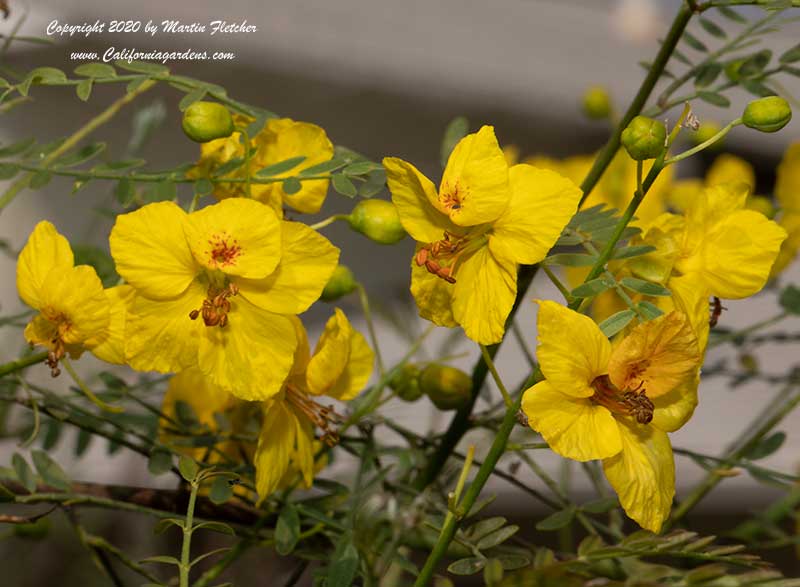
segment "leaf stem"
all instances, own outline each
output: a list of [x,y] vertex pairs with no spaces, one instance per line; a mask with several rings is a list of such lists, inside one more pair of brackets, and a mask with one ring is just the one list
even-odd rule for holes
[[483,359],[486,363],[493,378],[500,391],[507,409],[513,405],[513,401],[510,396],[498,373],[491,356],[489,354],[485,346],[479,344]]
[[189,587],[189,572],[191,568],[190,560],[192,532],[193,534],[193,526],[194,512],[197,494],[200,484],[196,478],[191,483],[191,488],[183,530],[183,539],[180,564],[179,569],[179,583],[180,587]]
[[[90,120],[71,135],[56,149],[46,156],[41,163],[41,168],[46,169],[60,157],[71,149],[95,130],[108,122],[126,105],[155,85],[155,81],[147,80],[135,90],[127,93],[113,103],[105,110]],[[0,213],[22,191],[27,188],[33,175],[29,173],[12,184],[0,198]]]
[[0,377],[7,375],[26,368],[35,364],[44,362],[48,355],[48,351],[42,351],[44,352],[35,353],[19,359],[0,365]]

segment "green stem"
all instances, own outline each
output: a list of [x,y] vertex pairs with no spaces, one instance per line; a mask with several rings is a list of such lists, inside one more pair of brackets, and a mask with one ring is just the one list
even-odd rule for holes
[[[736,461],[742,459],[753,447],[800,404],[800,392],[789,396],[783,404],[774,409],[771,416],[763,421],[760,425],[745,428],[750,432],[745,434],[743,438],[737,442],[732,450],[726,456],[722,457],[723,461]],[[673,512],[672,517],[665,523],[664,532],[684,518],[724,477],[716,471],[729,470],[733,465],[727,464],[708,474],[680,504]],[[756,423],[761,419],[760,415],[756,419]],[[791,389],[795,385],[791,385],[786,388]]]
[[[135,90],[126,94],[114,102],[105,110],[89,121],[70,136],[56,149],[44,158],[41,162],[41,167],[45,169],[56,160],[75,146],[96,129],[110,121],[123,107],[154,86],[155,82],[148,79]],[[22,191],[27,188],[33,175],[29,173],[13,183],[0,198],[0,213]]]
[[546,264],[542,264],[541,267],[544,272],[559,291],[564,297],[566,302],[568,303],[572,301],[573,297],[570,292],[566,287]]
[[742,123],[741,117],[732,121],[712,137],[696,146],[675,156],[665,160],[664,164],[665,166],[676,163],[689,157],[703,150],[712,145],[722,138],[734,127]]
[[763,328],[776,324],[786,318],[789,314],[786,312],[781,312],[780,314],[765,320],[756,323],[743,329],[711,337],[708,344],[709,349],[717,346],[726,342],[730,342],[748,335]]
[[180,587],[189,587],[189,572],[191,567],[190,563],[191,541],[193,530],[193,522],[195,505],[199,486],[199,481],[195,480],[191,482],[191,490],[188,503],[186,517],[183,529],[183,540],[179,570],[179,583]]
[[520,394],[513,405],[509,407],[488,453],[457,509],[456,514],[447,518],[442,528],[438,541],[429,555],[415,582],[413,587],[424,587],[429,584],[440,561],[445,554],[458,529],[461,520],[467,516],[479,496],[484,485],[492,474],[497,463],[505,451],[507,441],[516,423],[517,413],[521,405],[522,395]]
[[[774,0],[709,0],[708,2],[698,5],[698,12],[702,12],[714,7],[725,6],[723,7],[736,6],[744,6],[748,5],[757,6],[767,6],[774,3]],[[800,0],[791,0],[791,7],[800,7]]]
[[74,369],[69,359],[66,356],[61,359],[61,363],[65,368],[70,376],[78,387],[90,401],[102,410],[113,413],[120,413],[124,411],[124,408],[111,405],[101,400],[93,393]]
[[500,391],[507,409],[513,404],[513,401],[510,396],[498,373],[491,356],[489,354],[486,347],[483,345],[479,345],[483,359],[486,363],[493,378]]
[[378,341],[372,318],[369,301],[366,291],[362,284],[359,283],[357,287],[359,298],[361,304],[371,341],[374,348],[375,355],[378,365],[379,373],[382,378],[385,374],[385,368],[381,353],[379,348]]
[[48,354],[47,350],[42,352],[33,354],[26,357],[0,365],[0,377],[7,375],[26,368],[32,365],[44,362],[47,358]]
[[309,225],[310,229],[319,230],[330,225],[335,222],[339,220],[347,220],[351,217],[346,214],[335,214],[321,221],[311,225]]
[[634,98],[616,128],[612,136],[594,162],[593,166],[580,186],[583,192],[581,206],[597,183],[619,149],[622,133],[634,117],[640,114],[662,74],[673,52],[692,16],[692,9],[683,2],[664,40],[654,61]]
[[[615,247],[634,215],[639,206],[662,169],[664,165],[664,152],[660,157],[656,159],[642,185],[642,189],[637,191],[617,224],[611,237],[601,252],[598,259],[584,281],[584,283],[596,278],[605,271],[605,265],[612,258]],[[570,309],[576,310],[580,305],[584,298],[576,298],[568,304]]]

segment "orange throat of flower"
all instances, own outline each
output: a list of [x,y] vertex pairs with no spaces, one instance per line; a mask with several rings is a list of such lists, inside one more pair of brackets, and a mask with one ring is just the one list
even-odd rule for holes
[[312,399],[305,393],[288,383],[285,390],[285,398],[292,406],[301,412],[317,427],[323,432],[321,439],[327,446],[332,447],[338,443],[339,437],[337,426],[343,419],[336,413],[332,405],[326,407],[318,403]]
[[596,391],[590,398],[593,403],[603,406],[614,414],[633,417],[639,424],[648,424],[653,420],[654,404],[646,394],[646,390],[637,388],[633,390],[619,390],[611,381],[608,375],[602,375],[593,379],[592,388]]
[[228,314],[231,309],[231,304],[229,298],[237,295],[239,290],[235,284],[229,283],[226,287],[222,288],[210,285],[207,291],[207,298],[204,300],[200,309],[192,310],[189,315],[190,319],[195,320],[201,315],[206,326],[216,326],[225,327],[228,322]]
[[59,367],[59,363],[66,355],[67,350],[64,338],[66,334],[72,326],[70,319],[62,313],[45,309],[40,316],[48,322],[49,339],[46,345],[49,349],[45,363],[50,368],[52,377],[56,377],[60,375],[61,371]]
[[210,247],[208,253],[210,264],[217,269],[223,269],[235,264],[236,260],[241,254],[242,250],[236,239],[227,234],[214,234],[209,240],[208,243]]

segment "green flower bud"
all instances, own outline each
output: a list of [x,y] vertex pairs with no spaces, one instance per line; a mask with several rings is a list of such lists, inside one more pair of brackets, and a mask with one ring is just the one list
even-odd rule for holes
[[419,377],[420,388],[440,410],[459,409],[470,401],[472,382],[470,376],[456,368],[433,363],[427,366],[421,373]]
[[196,142],[202,143],[230,136],[234,131],[234,122],[229,110],[223,105],[215,102],[199,101],[190,105],[184,112],[182,123],[182,127],[187,137]]
[[405,237],[406,233],[400,221],[399,216],[394,204],[385,200],[369,199],[363,199],[353,209],[349,217],[350,226],[355,230],[363,234],[375,242],[382,244],[393,244]]
[[747,198],[745,206],[748,209],[756,211],[761,213],[768,218],[771,219],[775,216],[776,210],[770,198],[763,196],[754,195]]
[[632,159],[639,161],[656,158],[664,149],[667,134],[665,125],[661,122],[644,116],[636,116],[622,133],[621,142]]
[[745,126],[763,132],[769,133],[776,132],[783,128],[792,119],[792,113],[791,108],[786,100],[778,96],[769,96],[750,102],[747,106],[742,116],[742,121]]
[[[709,121],[701,124],[697,131],[695,131],[691,138],[694,143],[698,145],[703,143],[715,136],[722,128],[717,122]],[[708,147],[710,149],[717,149],[721,147],[723,143],[724,137],[719,139]]]
[[322,292],[320,299],[327,302],[332,302],[354,291],[357,287],[357,283],[352,272],[347,266],[341,265],[337,265],[328,282]]
[[595,119],[605,119],[609,117],[611,113],[611,101],[608,93],[602,86],[592,86],[586,92],[583,97],[583,111],[588,118]]
[[413,402],[419,399],[423,395],[419,381],[420,369],[416,364],[407,363],[392,376],[388,383],[389,387],[395,392],[399,398],[407,402]]

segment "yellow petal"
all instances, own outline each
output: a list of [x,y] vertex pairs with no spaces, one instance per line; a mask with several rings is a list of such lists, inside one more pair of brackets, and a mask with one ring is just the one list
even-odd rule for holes
[[733,212],[744,208],[750,188],[746,183],[740,183],[724,184],[715,186],[705,189],[700,197],[695,199],[687,210],[686,214],[688,222],[694,230],[702,231],[707,230],[716,223],[727,217]]
[[496,259],[487,246],[483,246],[464,261],[457,271],[457,281],[453,288],[452,301],[453,316],[471,340],[486,345],[500,342],[505,330],[505,322],[514,302],[517,289],[517,265],[512,262]]
[[271,208],[257,201],[244,198],[229,198],[191,214],[185,225],[185,234],[196,262],[209,270],[219,270],[227,274],[253,279],[264,278],[274,271],[281,257],[281,230],[278,218]]
[[339,256],[339,249],[332,245],[329,240],[304,224],[296,222],[280,221],[280,234],[282,251],[280,262],[275,269],[267,278],[258,280],[239,278],[234,281],[239,287],[241,295],[254,304],[268,311],[283,314],[297,314],[303,312],[320,297],[322,291],[336,267]]
[[206,327],[201,319],[191,320],[188,314],[201,307],[206,295],[206,288],[198,282],[193,282],[183,294],[171,300],[151,300],[140,295],[136,296],[131,304],[125,327],[125,354],[127,362],[132,368],[142,371],[157,371],[162,373],[177,372],[197,365],[199,340]]
[[387,183],[404,229],[417,241],[424,243],[431,243],[442,239],[445,231],[457,230],[447,216],[437,210],[432,203],[438,198],[434,184],[411,164],[398,158],[388,157],[383,159],[383,163],[387,177]]
[[752,295],[762,289],[768,278],[782,243],[787,237],[786,231],[777,224],[757,212],[750,210],[739,210],[732,213],[714,226],[713,232],[705,237],[702,252],[701,265],[697,270],[713,295],[728,299],[741,299]]
[[522,264],[536,264],[546,256],[575,212],[582,193],[578,187],[569,180],[551,171],[522,164],[512,167],[509,171],[511,197],[507,208],[494,223],[489,238],[489,246],[494,256]]
[[41,314],[53,322],[62,322],[60,336],[65,344],[86,344],[89,340],[104,336],[109,323],[109,302],[104,292],[102,284],[93,268],[86,265],[75,266],[59,266],[48,272],[41,289]]
[[[780,251],[772,268],[770,278],[774,278],[784,271],[795,259],[800,248],[800,213],[788,212],[782,215],[779,222],[782,227],[786,230],[788,235],[786,240],[782,243]],[[798,203],[798,209],[800,209],[800,203]]]
[[689,208],[694,200],[701,197],[704,186],[704,182],[699,179],[693,178],[678,181],[674,183],[668,193],[667,200],[671,208],[679,212],[683,212]]
[[684,235],[685,219],[681,216],[665,213],[654,220],[647,228],[641,238],[636,240],[634,244],[641,244],[655,247],[656,251],[631,259],[626,265],[634,275],[653,282],[664,284],[672,274],[676,260],[681,253],[684,242]]
[[591,384],[595,378],[608,372],[608,364],[612,346],[592,319],[551,301],[539,301],[539,312],[537,321],[538,341],[537,354],[542,372],[550,383],[562,393],[575,397],[589,397],[594,394]]
[[659,532],[664,521],[669,515],[675,491],[675,481],[674,462],[670,442],[666,433],[651,426],[619,421],[619,430],[622,442],[622,449],[619,454],[603,462],[604,470],[609,482],[619,496],[620,503],[628,516],[644,528],[654,532]]
[[72,250],[67,239],[60,234],[50,222],[41,221],[35,227],[19,255],[17,265],[17,288],[20,296],[25,303],[36,309],[41,309],[41,288],[49,272],[56,267],[72,267],[74,262]]
[[298,426],[294,412],[288,407],[284,401],[274,401],[265,405],[260,433],[253,463],[256,469],[256,489],[258,493],[260,503],[277,489],[281,480],[288,469],[297,436]]
[[[452,294],[454,286],[443,279],[431,273],[423,266],[419,267],[412,258],[411,267],[411,283],[410,290],[416,302],[420,316],[432,322],[437,325],[451,328],[459,325],[453,316],[451,304]],[[418,244],[416,251],[420,249]]]
[[290,371],[297,342],[294,325],[288,317],[260,309],[241,297],[231,297],[231,310],[228,314],[228,324],[224,327],[205,327],[200,337],[198,358],[199,366],[210,381],[241,399],[248,401],[258,401],[268,399],[279,392]]
[[521,408],[528,418],[529,426],[541,434],[553,450],[564,457],[580,461],[608,458],[618,453],[621,449],[619,426],[609,411],[586,398],[578,398],[561,393],[550,381],[542,381],[525,391]]
[[179,401],[188,404],[192,409],[199,422],[213,429],[217,429],[217,424],[213,414],[223,412],[228,406],[232,399],[228,393],[217,386],[211,384],[198,368],[191,368],[180,372],[171,378],[162,405],[162,410],[165,415],[175,418],[176,414],[176,405]]
[[458,226],[471,226],[491,222],[497,219],[507,207],[510,197],[508,174],[508,166],[496,138],[493,127],[484,125],[477,133],[466,135],[454,148],[448,160],[442,180],[438,197],[434,204],[438,210],[448,215],[451,221]]
[[297,345],[294,356],[291,372],[293,376],[298,375],[302,375],[304,379],[306,369],[310,360],[311,356],[307,333],[299,317],[295,316],[289,316],[295,328],[295,334],[297,341]]
[[314,475],[318,469],[314,458],[319,449],[315,447],[313,427],[307,417],[291,406],[290,409],[294,412],[296,429],[295,436],[295,444],[291,454],[291,458],[289,470],[280,483],[281,488],[289,487],[295,483],[299,473],[299,485],[307,489],[312,486]]
[[[356,397],[366,385],[373,371],[375,356],[364,336],[352,328],[349,339],[349,356],[344,369],[332,387],[326,394],[341,401],[348,401]],[[336,313],[341,312],[337,308]]]
[[739,182],[748,185],[751,191],[755,186],[755,172],[752,165],[743,159],[731,154],[725,153],[717,157],[707,172],[705,180],[707,186],[711,187],[722,184]]
[[342,311],[337,308],[334,314],[326,323],[324,330],[319,339],[308,365],[306,372],[307,389],[310,393],[318,395],[325,395],[341,375],[349,359],[350,349],[350,338],[353,331],[351,325]]
[[794,213],[800,213],[800,142],[796,142],[788,147],[776,171],[775,195],[781,207],[785,212]]
[[173,202],[157,202],[143,207],[136,211],[118,216],[109,239],[111,251],[118,273],[141,294],[153,299],[169,299],[179,295],[185,291],[194,278],[198,269],[193,258],[184,234],[184,227],[187,222],[187,214]]
[[699,279],[697,275],[686,275],[671,278],[667,284],[673,296],[664,300],[671,299],[674,308],[687,316],[694,332],[699,352],[704,353],[708,342],[710,313],[709,300],[709,289],[703,280]]
[[651,399],[667,393],[675,388],[691,374],[699,364],[701,359],[694,333],[688,318],[681,312],[672,312],[655,319],[639,324],[614,349],[609,360],[608,371],[612,382],[618,389],[639,390],[645,391]]
[[653,418],[649,425],[665,432],[674,432],[683,426],[691,417],[698,403],[699,368],[696,368],[690,376],[668,393],[652,398],[654,406]]
[[[302,163],[290,170],[275,177],[285,177],[294,176],[303,170],[327,161],[333,157],[333,146],[323,129],[316,125],[305,122],[300,122],[285,118],[279,119],[275,118],[267,121],[264,130],[254,139],[258,149],[256,160],[258,167],[264,167],[299,156],[307,157]],[[303,180],[301,189],[293,194],[285,194],[281,182],[267,184],[263,194],[258,195],[259,199],[277,199],[287,204],[299,212],[306,213],[318,213],[328,192],[329,180]]]
[[125,364],[125,333],[126,317],[135,295],[135,291],[130,285],[121,285],[104,290],[110,305],[109,321],[107,332],[91,350],[96,357],[104,361],[115,364]]

